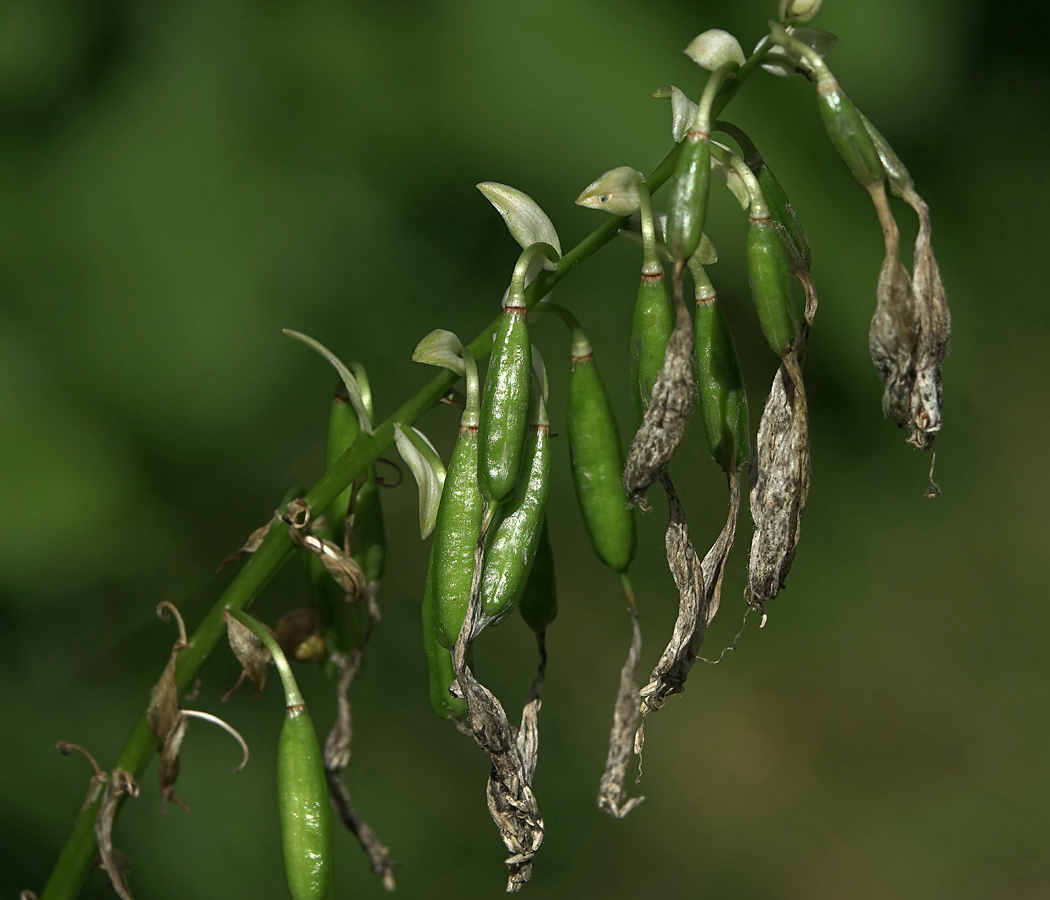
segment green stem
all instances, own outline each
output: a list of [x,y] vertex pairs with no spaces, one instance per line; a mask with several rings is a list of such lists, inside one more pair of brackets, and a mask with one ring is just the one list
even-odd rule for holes
[[726,63],[712,72],[707,81],[700,99],[696,116],[695,129],[706,135],[710,134],[713,115],[713,107],[717,97],[724,85],[731,81],[735,72],[738,67],[736,63]]
[[744,182],[750,199],[750,218],[755,219],[764,219],[770,216],[760,184],[751,169],[739,157],[715,143],[711,143],[711,154],[720,160],[723,164],[737,173]]
[[727,134],[738,144],[744,157],[744,161],[748,167],[753,169],[762,165],[763,158],[755,145],[743,130],[734,124],[723,120],[719,120],[713,123],[713,130]]
[[525,296],[525,281],[530,266],[537,257],[542,257],[553,264],[558,258],[557,250],[549,244],[542,242],[537,242],[527,247],[520,255],[512,274],[506,307],[510,308],[528,306]]
[[[180,695],[185,693],[225,634],[224,609],[243,610],[293,555],[294,548],[286,528],[273,528],[191,637],[188,647],[178,655],[176,678]],[[440,401],[457,381],[456,374],[443,370],[373,431],[372,436],[362,434],[304,497],[312,509],[324,509],[361,473],[393,444],[395,422],[407,426]],[[75,900],[98,854],[94,828],[99,806],[99,800],[81,810],[39,900]],[[557,261],[554,271],[545,271],[524,291],[529,305],[534,305],[573,270],[614,238],[630,217],[610,217]],[[120,752],[114,766],[139,776],[159,746],[143,712]],[[712,117],[719,115],[771,46],[765,39],[737,73],[737,78],[722,87],[712,106]],[[677,144],[645,180],[653,193],[672,176],[681,144]],[[477,359],[488,356],[502,313],[467,346]]]

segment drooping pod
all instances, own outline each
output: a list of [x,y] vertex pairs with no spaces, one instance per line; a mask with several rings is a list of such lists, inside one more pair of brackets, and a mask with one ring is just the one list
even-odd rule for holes
[[746,467],[750,453],[750,442],[747,397],[731,334],[714,290],[701,265],[697,263],[690,265],[696,287],[696,307],[694,321],[694,331],[701,418],[712,456],[727,474],[732,475]]
[[798,57],[808,68],[815,82],[821,118],[830,142],[857,181],[869,190],[883,182],[884,170],[877,150],[858,112],[819,53],[810,46],[794,37],[781,25],[770,23],[770,33],[774,41]]
[[328,900],[334,896],[331,810],[322,754],[315,729],[288,663],[279,645],[269,631],[249,615],[241,611],[229,611],[231,615],[247,627],[266,645],[280,674],[286,697],[286,714],[280,735],[278,753],[278,787],[283,856],[289,892],[293,900]]
[[478,483],[492,516],[494,506],[510,494],[517,482],[528,423],[529,396],[531,376],[531,345],[526,324],[525,279],[530,263],[539,256],[555,261],[558,257],[557,251],[549,244],[533,244],[521,254],[515,268],[502,319],[495,335],[486,381],[478,431]]
[[535,560],[549,495],[551,462],[549,424],[542,389],[534,384],[529,418],[530,426],[523,457],[521,477],[513,495],[501,505],[486,535],[481,580],[481,600],[484,617],[494,624],[502,620],[518,603]]
[[603,174],[576,197],[576,204],[624,216],[639,213],[642,233],[643,259],[640,282],[633,313],[629,355],[632,406],[638,419],[642,418],[651,398],[653,388],[663,364],[667,343],[675,325],[675,317],[665,283],[664,271],[659,259],[650,194],[642,173],[628,167],[618,167]]
[[519,610],[526,624],[538,635],[543,633],[557,616],[557,593],[554,558],[546,516],[544,520],[534,563],[519,601]]
[[620,480],[624,462],[619,429],[588,339],[576,320],[567,310],[549,303],[549,308],[565,320],[571,331],[571,359],[567,419],[571,468],[574,486],[584,523],[595,552],[604,563],[617,572],[624,573],[633,559],[636,547],[635,525]]
[[430,579],[432,583],[435,635],[439,644],[447,650],[454,646],[465,616],[470,595],[475,561],[475,549],[481,527],[485,502],[479,487],[479,384],[476,366],[471,352],[464,348],[463,357],[466,368],[466,404],[461,420],[459,435],[449,465],[434,528],[433,562]]
[[785,358],[795,345],[798,333],[798,314],[791,295],[791,269],[782,239],[765,200],[763,192],[755,175],[743,161],[716,144],[716,151],[726,164],[735,169],[745,182],[750,206],[747,245],[748,273],[752,296],[763,332],[770,346],[781,358]]
[[429,677],[429,695],[431,705],[436,714],[443,718],[452,718],[458,721],[464,720],[467,713],[466,701],[450,694],[449,687],[456,679],[451,653],[439,638],[440,632],[433,590],[433,574],[436,542],[429,561],[422,611],[424,648],[428,663]]

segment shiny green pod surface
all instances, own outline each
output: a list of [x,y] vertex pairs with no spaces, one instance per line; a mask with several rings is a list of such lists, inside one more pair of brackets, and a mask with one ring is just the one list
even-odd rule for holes
[[449,691],[449,686],[456,679],[451,653],[440,641],[432,587],[433,553],[429,566],[422,608],[424,648],[428,663],[430,703],[436,714],[443,718],[452,718],[463,720],[468,712],[465,700],[453,696]]
[[783,244],[773,225],[772,218],[751,219],[747,242],[748,273],[752,296],[763,333],[772,349],[781,357],[787,354],[795,343],[797,323],[795,307],[791,295],[790,269]]
[[524,455],[521,477],[513,496],[501,506],[486,536],[481,589],[483,613],[497,622],[506,616],[518,602],[535,560],[549,495],[551,459],[549,425],[541,423],[530,427]]
[[486,379],[479,428],[478,472],[477,479],[483,496],[491,503],[500,501],[513,491],[518,477],[528,421],[531,374],[531,345],[525,319],[526,308],[507,305],[495,336]]
[[883,181],[884,170],[876,147],[857,110],[836,81],[826,80],[817,84],[820,114],[830,141],[857,181],[866,188]]
[[663,365],[667,342],[674,328],[675,319],[662,269],[658,274],[642,274],[633,315],[630,342],[630,371],[632,404],[637,417],[640,421],[650,401],[653,387]]
[[481,527],[484,501],[478,486],[479,435],[477,427],[461,426],[446,476],[434,530],[432,583],[437,638],[443,647],[450,649],[454,646],[467,610],[473,577],[475,550]]
[[674,259],[684,261],[691,257],[700,243],[706,214],[710,183],[710,135],[691,129],[687,134],[677,160],[667,221],[667,245]]
[[[588,535],[597,554],[604,563],[617,572],[625,572],[634,556],[636,545],[635,525],[622,488],[621,478],[624,462],[619,431],[606,391],[588,344],[580,348],[574,342],[569,388],[567,420],[572,477],[576,494]],[[579,349],[588,351],[578,356]]]
[[739,471],[747,465],[750,445],[747,401],[742,377],[728,325],[715,296],[697,302],[694,322],[699,404],[702,422],[712,455],[726,473]]

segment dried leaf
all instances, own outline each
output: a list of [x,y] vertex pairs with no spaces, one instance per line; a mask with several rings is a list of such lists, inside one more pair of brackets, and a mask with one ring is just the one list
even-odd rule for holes
[[750,602],[761,605],[776,596],[783,585],[791,566],[800,534],[801,519],[807,499],[811,472],[805,395],[797,358],[789,353],[775,375],[770,394],[766,402],[758,432],[757,449],[753,464],[750,504],[754,528],[749,565],[748,586]]
[[883,409],[885,417],[903,428],[911,421],[911,399],[915,382],[914,356],[917,340],[915,329],[915,301],[909,276],[895,253],[888,253],[881,268],[877,289],[877,304],[869,332],[869,347],[871,358],[884,384]]
[[245,555],[254,553],[259,547],[267,535],[273,524],[273,519],[270,519],[267,523],[253,531],[244,545],[239,549],[235,551],[225,558],[218,568],[217,572],[221,572],[225,568]]
[[227,633],[230,646],[242,667],[242,671],[236,683],[223,697],[224,701],[229,699],[246,677],[250,679],[255,687],[254,697],[257,698],[264,686],[268,667],[271,660],[271,655],[263,643],[244,625],[226,611],[223,613],[227,628]]
[[347,602],[354,602],[363,594],[365,579],[361,566],[351,555],[346,553],[334,542],[311,535],[299,536],[301,540],[296,539],[297,532],[292,529],[293,540],[317,556],[326,569],[346,595]]
[[644,797],[627,798],[625,786],[627,766],[632,752],[638,716],[640,711],[640,700],[637,682],[637,671],[641,648],[641,635],[636,606],[632,603],[630,610],[632,622],[632,640],[627,658],[621,670],[619,688],[614,709],[614,719],[611,731],[605,771],[602,777],[597,801],[599,808],[620,820],[643,801]]
[[20,892],[19,896],[19,900],[38,900],[37,895],[32,891],[27,889]]
[[112,841],[112,831],[115,818],[122,797],[126,794],[134,799],[139,795],[139,788],[131,773],[118,769],[113,771],[103,796],[95,826],[95,834],[103,868],[109,876],[114,890],[122,900],[132,900],[125,878],[124,867],[118,864]]
[[677,450],[692,410],[695,388],[693,356],[694,343],[693,326],[681,296],[679,279],[676,292],[676,325],[668,341],[664,363],[653,389],[650,402],[640,426],[631,444],[622,479],[622,484],[630,505],[637,505],[646,510],[645,492],[662,474]]
[[668,565],[680,594],[679,612],[672,637],[650,677],[649,681],[640,691],[642,723],[636,735],[636,753],[644,740],[644,721],[647,714],[661,707],[667,696],[683,691],[686,678],[695,661],[709,618],[704,587],[703,567],[691,542],[685,513],[670,478],[665,471],[660,479],[668,498],[669,519],[665,537],[665,542]]
[[78,752],[86,758],[92,767],[94,773],[89,783],[88,792],[82,807],[82,811],[95,802],[98,798],[102,788],[108,777],[105,772],[101,769],[91,753],[81,746],[70,742],[60,741],[56,743],[56,749],[65,756],[74,751]]
[[914,249],[914,278],[913,283],[919,335],[915,353],[915,385],[911,405],[911,442],[922,449],[929,449],[942,424],[941,409],[942,397],[941,366],[948,349],[950,330],[950,315],[945,292],[931,244],[931,226],[928,207],[916,193],[910,200],[907,194],[904,198],[913,205],[919,218],[920,225]]
[[386,848],[372,829],[362,820],[353,807],[349,792],[342,779],[341,772],[349,764],[352,735],[352,724],[349,691],[363,660],[364,641],[347,657],[333,655],[333,660],[341,670],[337,688],[337,718],[324,743],[324,763],[331,802],[345,825],[355,836],[368,857],[372,872],[380,877],[386,890],[391,891],[396,887],[393,871],[395,864]]
[[466,616],[454,649],[453,660],[459,691],[468,704],[470,728],[477,744],[489,755],[492,763],[487,790],[489,811],[510,854],[506,861],[509,871],[507,892],[516,892],[531,879],[533,858],[543,840],[544,826],[531,786],[538,753],[538,733],[536,725],[543,679],[542,664],[524,710],[520,729],[513,728],[497,698],[475,679],[468,665],[472,641],[485,626],[480,597],[483,545],[480,539],[476,548],[474,578]]

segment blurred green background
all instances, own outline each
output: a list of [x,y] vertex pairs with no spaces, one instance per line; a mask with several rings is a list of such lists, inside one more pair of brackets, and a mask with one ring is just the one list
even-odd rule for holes
[[[679,52],[702,29],[727,27],[749,50],[775,12],[774,1],[587,0],[256,3],[6,0],[0,14],[0,521],[0,895],[42,887],[86,791],[89,767],[52,749],[59,738],[86,745],[108,766],[144,705],[175,636],[153,613],[159,600],[175,602],[193,628],[233,576],[214,569],[271,511],[287,487],[319,478],[332,374],[320,359],[280,334],[291,326],[368,365],[382,418],[431,376],[408,359],[418,338],[439,325],[469,338],[492,319],[518,250],[473,184],[496,179],[528,191],[551,215],[567,248],[601,221],[571,202],[583,185],[616,164],[650,170],[670,148],[668,105],[649,94],[671,81],[697,97],[704,75]],[[727,113],[751,133],[784,183],[811,237],[822,304],[807,365],[814,479],[796,565],[764,631],[752,628],[721,667],[696,666],[687,689],[648,722],[643,805],[622,823],[607,819],[594,804],[628,626],[617,579],[592,556],[572,496],[565,439],[558,440],[551,526],[558,559],[561,616],[552,629],[535,788],[548,829],[529,891],[535,897],[679,895],[772,900],[1050,897],[1050,682],[1046,655],[1047,364],[1047,115],[1046,5],[947,0],[829,1],[817,24],[841,36],[829,61],[852,96],[897,147],[933,209],[934,239],[952,305],[954,334],[944,372],[946,427],[937,442],[940,499],[923,501],[928,463],[880,413],[881,387],[866,350],[882,243],[871,205],[825,142],[809,84],[757,76]],[[504,887],[503,849],[485,807],[486,758],[429,710],[418,617],[426,549],[417,539],[414,486],[384,494],[391,546],[380,627],[353,695],[356,732],[348,780],[359,810],[394,853],[401,896],[495,896]],[[218,730],[191,726],[177,789],[194,810],[161,816],[154,763],[117,823],[115,842],[131,855],[131,888],[138,897],[283,897],[273,766],[281,703],[275,682],[253,707],[247,691],[221,705],[238,667],[224,648],[206,666],[197,707],[226,715],[252,743],[252,763],[234,778],[237,751]],[[630,424],[625,349],[640,253],[624,241],[607,247],[556,292],[590,330],[627,439]],[[757,421],[774,366],[747,300],[740,211],[716,185],[708,230],[722,254],[712,272],[731,318]],[[676,597],[662,558],[663,509],[642,518],[635,575],[646,642],[643,669],[654,664],[675,620]],[[674,467],[698,547],[706,549],[724,520],[725,486],[695,422]],[[478,670],[516,717],[533,671],[532,638],[516,619],[478,641]],[[738,630],[749,529],[744,525],[705,652],[713,656]],[[568,341],[558,322],[538,321],[533,333],[553,372],[553,418],[562,433]],[[337,833],[339,897],[383,894],[351,836]],[[269,622],[307,598],[303,575],[289,566],[254,606]],[[316,670],[301,675],[321,729],[332,721],[332,693]],[[458,416],[442,407],[420,423],[447,454]],[[105,875],[93,874],[83,896],[110,896]]]

